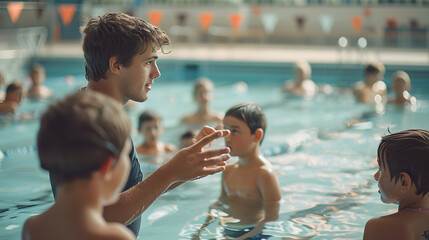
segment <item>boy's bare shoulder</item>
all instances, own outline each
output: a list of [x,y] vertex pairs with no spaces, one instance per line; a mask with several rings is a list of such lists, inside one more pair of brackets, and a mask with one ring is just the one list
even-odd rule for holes
[[265,163],[259,167],[258,171],[257,172],[257,177],[260,181],[264,182],[268,182],[268,183],[276,180],[277,179],[276,175],[272,166],[269,162],[265,160]]
[[384,216],[370,219],[365,225],[364,236],[363,240],[387,239],[391,240],[395,240],[408,239],[408,228],[404,220],[397,214],[392,214],[390,215]]
[[99,240],[135,240],[136,238],[132,232],[121,224],[115,223],[108,223],[105,228],[99,230],[96,235],[92,238],[90,239]]

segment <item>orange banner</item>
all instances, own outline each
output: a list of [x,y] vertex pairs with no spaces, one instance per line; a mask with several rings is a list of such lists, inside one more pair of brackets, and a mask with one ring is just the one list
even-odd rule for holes
[[7,9],[8,11],[12,22],[15,23],[17,22],[19,18],[21,13],[24,6],[24,2],[12,2],[7,4]]
[[156,26],[160,26],[161,20],[162,20],[163,12],[159,11],[149,11],[148,16],[149,16],[149,20],[151,24]]
[[207,31],[210,27],[212,23],[214,16],[212,13],[204,12],[199,15],[199,17],[202,29],[205,31]]
[[64,26],[68,26],[71,22],[76,11],[76,5],[70,4],[63,4],[65,5],[61,5],[58,7],[58,11],[60,15],[62,21],[64,25]]
[[360,16],[352,16],[351,20],[354,28],[355,32],[360,32],[362,26],[363,20],[364,19]]
[[241,14],[237,14],[237,13],[235,14],[230,14],[230,22],[232,27],[234,31],[238,32],[239,31],[242,19],[242,18]]

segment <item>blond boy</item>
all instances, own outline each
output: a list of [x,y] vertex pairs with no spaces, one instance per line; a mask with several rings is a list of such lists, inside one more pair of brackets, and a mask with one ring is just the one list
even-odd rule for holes
[[289,93],[295,96],[300,96],[306,98],[311,98],[318,92],[318,88],[316,84],[311,80],[311,66],[306,60],[300,60],[295,62],[294,67],[295,76],[293,80],[289,80],[284,83],[282,91]]
[[190,128],[193,129],[198,129],[202,126],[206,124],[210,125],[217,128],[221,128],[222,117],[219,113],[215,112],[210,109],[210,104],[213,100],[214,96],[214,86],[212,81],[208,78],[202,77],[195,82],[193,96],[195,101],[198,105],[198,109],[195,113],[187,115],[182,118],[182,122]]
[[47,98],[52,96],[53,95],[52,90],[45,86],[43,86],[43,82],[45,81],[46,77],[45,70],[43,66],[38,64],[35,64],[31,67],[30,72],[30,77],[32,84],[27,94],[29,98],[38,99]]
[[403,105],[407,103],[415,104],[416,102],[416,98],[410,95],[411,83],[409,75],[406,72],[402,71],[396,71],[393,75],[392,77],[391,88],[395,94],[395,97],[388,100],[388,103],[393,103],[397,105]]

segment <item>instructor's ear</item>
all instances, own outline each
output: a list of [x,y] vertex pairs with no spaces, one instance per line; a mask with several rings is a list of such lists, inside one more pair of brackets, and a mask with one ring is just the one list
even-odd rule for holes
[[118,62],[118,57],[114,56],[112,56],[111,58],[110,56],[109,63],[109,68],[112,73],[119,73],[120,68],[120,64]]

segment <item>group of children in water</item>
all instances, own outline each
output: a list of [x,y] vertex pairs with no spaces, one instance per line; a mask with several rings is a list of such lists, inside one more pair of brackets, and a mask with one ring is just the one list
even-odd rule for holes
[[[14,81],[7,86],[5,93],[1,92],[0,97],[0,115],[16,115],[18,112],[18,107],[21,102],[23,98],[27,97],[31,99],[39,99],[48,98],[53,96],[52,90],[47,87],[43,85],[46,77],[44,67],[38,64],[34,64],[30,69],[29,78],[31,85],[28,90],[18,81]],[[0,87],[5,85],[6,81],[3,75],[0,72]]]
[[[123,226],[134,221],[161,194],[188,180],[201,178],[207,175],[222,172],[222,188],[219,199],[210,208],[218,208],[232,216],[233,220],[230,224],[242,228],[238,235],[225,233],[225,238],[249,239],[262,239],[260,234],[266,222],[278,220],[281,191],[274,169],[268,160],[261,155],[260,147],[266,131],[267,119],[261,107],[254,103],[243,103],[230,107],[224,116],[211,111],[208,104],[213,96],[213,83],[207,79],[198,80],[193,94],[199,106],[196,113],[183,117],[182,122],[192,129],[207,123],[214,123],[215,128],[203,127],[186,133],[187,141],[173,158],[163,164],[146,179],[129,187],[129,178],[136,173],[134,147],[130,136],[131,124],[121,105],[129,100],[145,101],[154,79],[160,76],[156,64],[157,54],[169,41],[164,32],[140,19],[120,13],[112,13],[91,19],[83,30],[88,89],[71,95],[53,103],[43,115],[37,139],[38,153],[41,167],[49,172],[57,200],[51,208],[39,215],[30,217],[23,226],[22,239],[135,239],[138,231]],[[363,239],[429,239],[429,174],[429,131],[418,129],[399,132],[382,137],[378,150],[377,160],[380,167],[374,177],[378,182],[382,202],[399,204],[398,212],[384,217],[371,219],[365,226]],[[177,150],[175,146],[157,141],[163,130],[160,116],[153,112],[145,112],[140,116],[138,129],[144,136],[144,142],[135,149],[141,154],[156,155]],[[360,102],[370,102],[385,101],[386,87],[381,83],[384,67],[375,64],[367,66],[365,83],[356,83],[354,91]],[[102,67],[93,62],[97,47],[103,48],[102,41],[116,38],[136,41],[134,34],[140,36],[137,44],[152,44],[152,49],[146,45],[135,48],[129,62],[122,60],[113,51],[108,58],[107,65]],[[284,90],[300,96],[310,97],[320,90],[310,79],[309,68],[305,63],[298,63],[296,83],[285,83]],[[409,77],[403,72],[397,72],[391,87],[400,96],[390,101],[399,104],[414,101],[405,93],[410,87]],[[140,75],[141,79],[134,80],[145,82],[140,89],[133,89],[134,85],[117,87],[118,81],[134,77],[132,73]],[[225,148],[213,149],[206,148],[212,141],[224,137]],[[199,239],[199,234],[211,221],[212,216],[209,211],[208,220],[192,238]],[[228,156],[238,156],[238,161],[227,164]],[[102,32],[103,39],[95,37]]]
[[[375,61],[367,64],[364,71],[365,77],[364,81],[359,81],[353,85],[353,93],[359,103],[373,104],[394,103],[394,104],[401,105],[409,103],[412,104],[416,104],[416,98],[410,95],[411,83],[409,75],[405,72],[400,70],[395,72],[392,76],[391,84],[391,88],[395,96],[387,98],[387,87],[383,80],[384,79],[385,69],[384,65],[380,62]],[[283,86],[283,92],[289,93],[296,96],[300,96],[308,99],[313,97],[317,93],[331,94],[333,90],[332,86],[326,85],[316,85],[311,79],[311,67],[308,62],[301,60],[295,63],[294,67],[295,75],[295,79],[286,81]]]

